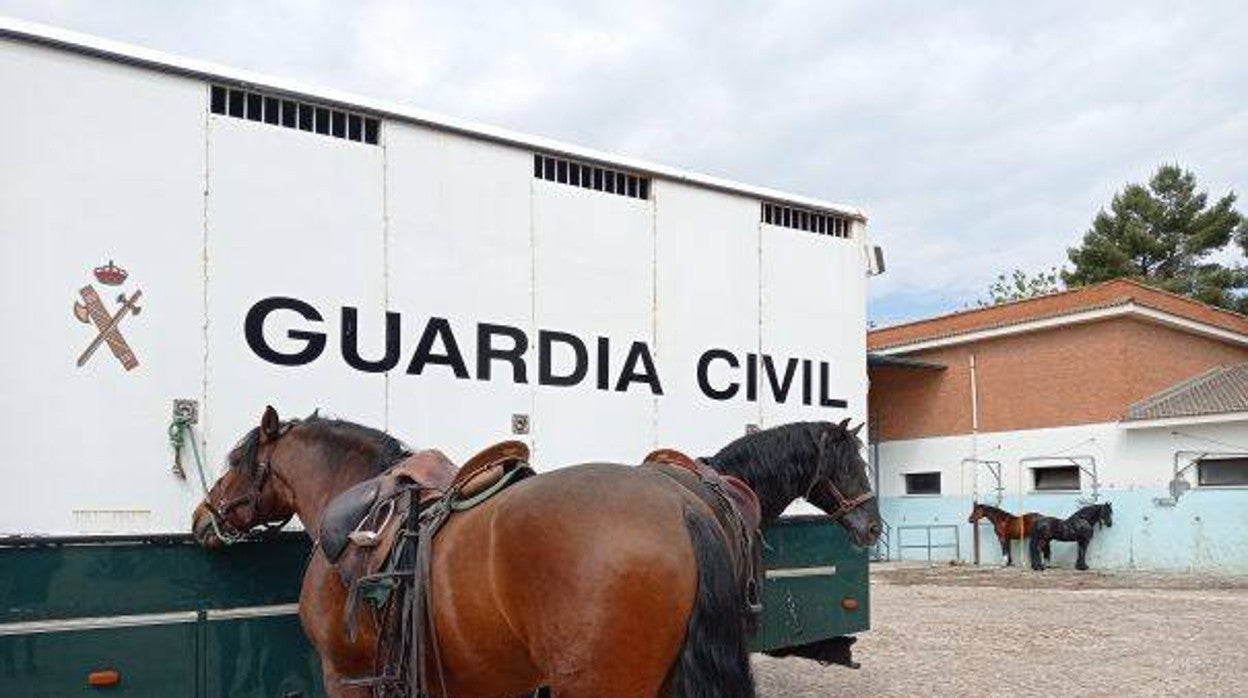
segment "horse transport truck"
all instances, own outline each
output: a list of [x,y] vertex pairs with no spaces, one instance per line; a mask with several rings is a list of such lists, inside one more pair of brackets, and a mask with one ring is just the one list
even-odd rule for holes
[[[191,542],[191,515],[234,444],[272,403],[284,415],[331,414],[385,430],[415,446],[439,448],[457,462],[503,438],[525,441],[538,471],[591,460],[631,463],[658,446],[707,455],[748,431],[799,420],[862,422],[866,415],[865,299],[867,279],[879,264],[858,209],[700,175],[12,20],[0,22],[0,240],[3,319],[0,496],[0,696],[311,696],[320,694],[318,661],[302,635],[295,604],[311,541],[301,530],[212,552]],[[766,531],[764,611],[753,649],[780,652],[838,641],[868,628],[867,558],[830,519],[800,508]]]

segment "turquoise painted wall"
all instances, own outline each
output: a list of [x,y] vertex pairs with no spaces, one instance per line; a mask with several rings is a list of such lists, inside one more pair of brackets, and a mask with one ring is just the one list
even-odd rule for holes
[[[1184,494],[1173,507],[1158,506],[1153,499],[1169,497],[1166,489],[1103,490],[1100,501],[1111,502],[1114,508],[1114,527],[1098,529],[1089,549],[1088,560],[1093,569],[1127,569],[1198,572],[1216,574],[1248,574],[1248,488],[1196,489]],[[893,529],[889,542],[891,559],[927,560],[924,549],[898,549],[898,544],[922,544],[926,540],[923,530],[896,530],[907,526],[955,525],[962,561],[973,560],[973,531],[967,520],[972,504],[970,497],[882,496],[881,513]],[[1001,507],[1012,512],[1033,511],[1063,517],[1070,515],[1088,498],[1086,494],[1030,494],[1021,496],[1007,496]],[[981,527],[981,563],[998,565],[1004,562],[994,533],[986,522]],[[1072,569],[1076,554],[1076,544],[1053,542],[1053,565]],[[933,544],[952,544],[954,530],[933,530]],[[954,548],[933,549],[933,560],[953,560]],[[1025,563],[1027,553],[1014,543],[1015,564]]]

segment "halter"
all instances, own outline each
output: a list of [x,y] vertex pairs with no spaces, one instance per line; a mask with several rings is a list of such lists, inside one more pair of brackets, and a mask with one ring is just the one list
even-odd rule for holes
[[825,480],[838,506],[836,510],[829,515],[833,518],[839,519],[875,497],[874,491],[868,490],[852,499],[847,498],[836,486],[829,475],[825,475],[822,470],[826,445],[829,439],[830,429],[822,432],[817,442],[817,459],[815,471],[803,497],[808,500],[813,489],[821,480]]
[[219,503],[214,507],[206,495],[204,503],[212,518],[215,534],[227,545],[245,540],[265,536],[282,528],[293,518],[292,514],[280,519],[271,520],[257,524],[246,531],[239,531],[224,517],[235,509],[244,506],[251,506],[254,510],[270,477],[284,479],[271,468],[271,459],[277,441],[293,427],[294,422],[288,422],[279,426],[277,434],[263,446],[268,447],[262,459],[258,453],[254,466],[257,471],[247,492],[228,501]]

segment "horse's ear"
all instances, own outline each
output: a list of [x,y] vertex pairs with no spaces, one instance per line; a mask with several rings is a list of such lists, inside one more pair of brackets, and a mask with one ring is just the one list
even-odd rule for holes
[[260,430],[261,435],[266,438],[273,438],[277,436],[280,426],[280,419],[276,410],[271,405],[267,406],[261,419]]
[[847,417],[841,421],[838,426],[843,430],[846,430],[851,420],[849,417]]
[[852,436],[857,437],[865,423],[860,423],[851,429],[847,432]]

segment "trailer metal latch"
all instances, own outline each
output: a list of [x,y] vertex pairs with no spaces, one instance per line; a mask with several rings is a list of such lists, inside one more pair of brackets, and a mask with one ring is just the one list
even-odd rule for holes
[[525,435],[529,434],[530,428],[530,418],[528,414],[517,413],[512,415],[511,422],[511,430],[514,435]]
[[193,399],[175,399],[173,402],[172,417],[176,419],[185,419],[187,424],[194,425],[198,425],[198,416],[199,412],[198,401]]

